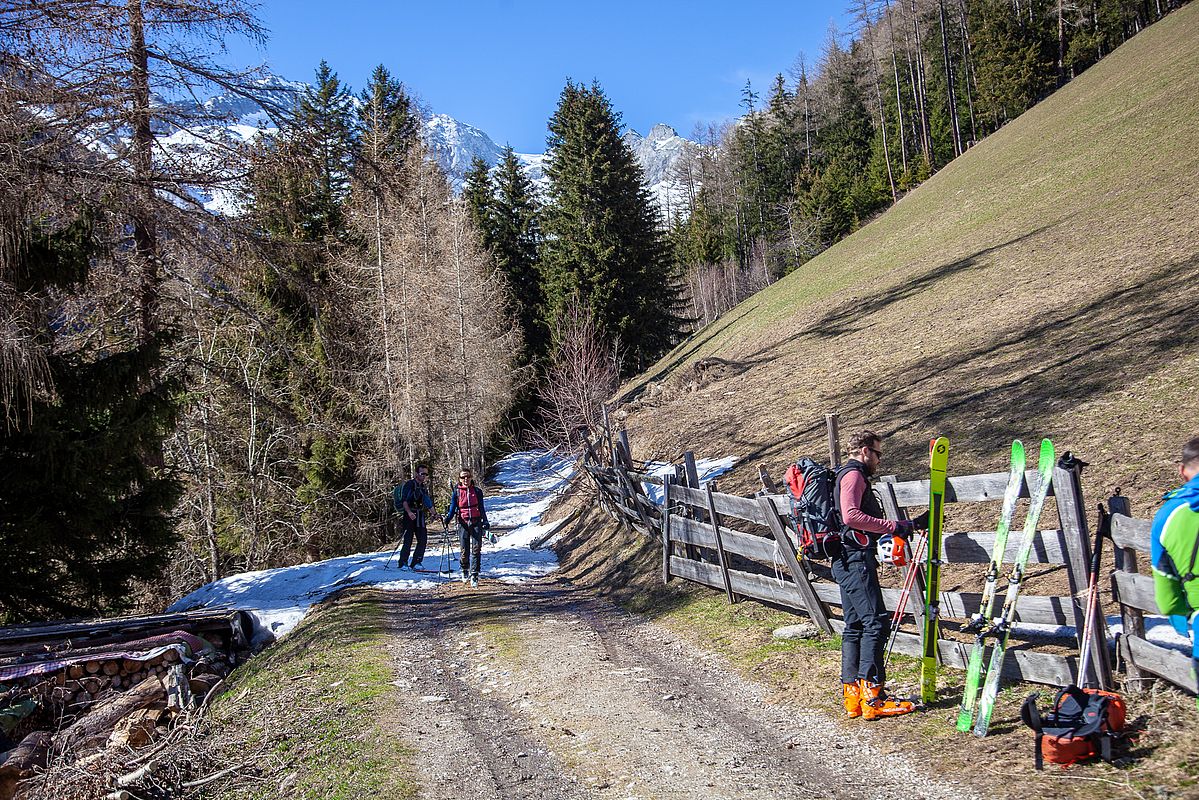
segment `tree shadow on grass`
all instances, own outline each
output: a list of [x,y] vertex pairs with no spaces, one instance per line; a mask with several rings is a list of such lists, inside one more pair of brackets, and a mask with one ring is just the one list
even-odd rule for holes
[[[932,430],[951,438],[968,436],[973,450],[983,452],[1007,446],[1014,429],[1041,416],[1072,408],[1144,378],[1171,360],[1192,354],[1199,343],[1199,328],[1193,324],[1193,297],[1182,288],[1199,283],[1199,255],[1193,255],[1148,273],[1133,285],[1107,289],[1076,309],[1027,322],[1021,318],[974,347],[879,369],[841,390],[832,403],[853,419],[893,421],[885,435]],[[923,448],[923,441],[909,446]]]

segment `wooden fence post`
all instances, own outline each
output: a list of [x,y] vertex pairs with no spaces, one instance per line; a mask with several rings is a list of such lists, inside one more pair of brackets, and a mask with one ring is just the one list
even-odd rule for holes
[[[693,451],[685,451],[683,455],[685,476],[686,478],[685,485],[692,489],[701,490],[695,456]],[[690,559],[706,563],[699,550],[693,544],[686,544],[685,549],[686,556]],[[704,513],[690,509],[689,517],[704,522]]]
[[[1071,588],[1072,608],[1080,649],[1083,631],[1087,623],[1086,595],[1089,584],[1091,549],[1079,475],[1079,466],[1069,470],[1057,465],[1053,473],[1053,491],[1057,506],[1060,524],[1067,551],[1067,571]],[[1110,690],[1112,686],[1111,663],[1107,646],[1106,623],[1101,607],[1097,604],[1091,624],[1095,627],[1090,643],[1091,651],[1090,662],[1095,674],[1096,684],[1101,689]],[[1080,685],[1085,685],[1090,676],[1080,675],[1075,678]]]
[[795,584],[813,621],[820,627],[822,631],[829,634],[833,632],[825,609],[809,580],[799,563],[794,549],[786,534],[772,501],[766,497],[759,497],[758,502],[763,512],[768,526],[777,542]]
[[719,519],[715,509],[712,482],[708,482],[705,486],[707,505],[717,547],[717,553],[722,576],[730,604],[735,604],[737,601],[732,589],[728,570],[727,557],[720,534]]
[[[1143,613],[1140,609],[1122,602],[1116,574],[1112,574],[1111,582],[1112,594],[1120,606],[1123,631],[1119,643],[1126,676],[1125,690],[1142,691],[1146,679],[1152,680],[1154,676],[1141,669],[1137,666],[1127,639],[1128,635],[1144,639],[1146,634]],[[1137,549],[1120,547],[1116,551],[1120,556],[1117,562],[1117,570],[1135,574],[1139,573]],[[1129,519],[1131,509],[1126,498],[1121,497],[1122,503],[1113,504],[1109,500],[1109,508],[1113,510],[1112,524],[1114,528],[1121,524],[1119,515]]]
[[671,579],[670,565],[671,549],[670,531],[671,509],[671,487],[674,481],[674,476],[667,474],[663,479],[662,539],[663,547],[663,558],[662,569],[664,583],[669,583]]
[[603,429],[604,441],[608,455],[611,457],[613,450],[613,442],[607,403],[601,405],[603,417]]
[[835,412],[825,414],[827,435],[828,437],[828,447],[830,455],[830,463],[834,470],[838,469],[841,465],[839,437],[839,414]]
[[626,469],[632,469],[633,467],[630,444],[627,429],[622,428],[619,432],[619,440],[623,462],[622,466]]

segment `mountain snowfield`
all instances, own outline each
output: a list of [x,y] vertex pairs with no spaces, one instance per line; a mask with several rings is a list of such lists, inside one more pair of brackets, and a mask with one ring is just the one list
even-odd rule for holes
[[[676,165],[694,144],[667,125],[657,123],[644,137],[629,128],[623,137],[640,162],[650,191],[667,221],[686,213],[686,186],[676,179]],[[483,131],[448,115],[422,111],[422,139],[449,179],[455,192],[460,192],[474,158],[479,156],[492,168],[499,162],[504,148]],[[222,126],[207,125],[161,133],[158,140],[167,149],[203,147],[205,141],[217,137],[232,141],[248,141],[259,135],[272,133],[277,129],[261,103],[226,92],[201,103],[204,114],[227,120]],[[266,103],[283,110],[290,109],[307,84],[269,76],[257,81],[256,89],[267,98]],[[544,173],[545,153],[516,153],[536,189],[544,193],[549,183]],[[219,193],[199,197],[208,210],[223,214],[236,214],[240,210],[234,198]]]

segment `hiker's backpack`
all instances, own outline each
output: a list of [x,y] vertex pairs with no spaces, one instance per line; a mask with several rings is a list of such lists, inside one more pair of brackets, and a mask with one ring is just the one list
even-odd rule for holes
[[836,557],[841,550],[843,526],[836,502],[837,472],[811,459],[805,458],[787,468],[784,478],[790,494],[791,522],[797,535],[799,552],[805,559],[826,560]]
[[1037,708],[1038,693],[1031,694],[1025,701],[1021,709],[1021,718],[1036,734],[1034,755],[1036,769],[1041,770],[1044,762],[1065,765],[1070,765],[1097,755],[1106,761],[1112,760],[1112,743],[1124,729],[1126,718],[1126,708],[1122,697],[1115,693],[1070,685],[1059,690],[1050,709],[1043,713]]

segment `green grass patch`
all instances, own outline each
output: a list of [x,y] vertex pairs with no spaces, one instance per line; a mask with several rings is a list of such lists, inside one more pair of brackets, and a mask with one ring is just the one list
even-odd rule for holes
[[384,645],[387,635],[384,611],[372,594],[343,596],[315,612],[292,633],[234,673],[231,683],[212,708],[213,733],[224,740],[230,759],[265,750],[278,767],[274,778],[248,794],[239,788],[238,798],[303,798],[307,800],[345,800],[376,797],[400,800],[416,797],[418,786],[412,766],[415,752],[386,727],[386,719],[403,711],[398,707],[393,664]]

